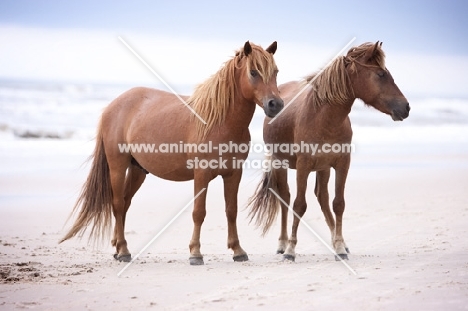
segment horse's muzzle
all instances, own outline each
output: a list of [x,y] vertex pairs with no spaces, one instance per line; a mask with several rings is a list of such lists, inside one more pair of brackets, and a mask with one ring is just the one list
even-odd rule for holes
[[411,110],[409,103],[405,103],[405,104],[399,106],[398,108],[394,108],[391,113],[391,116],[394,121],[401,121],[405,119],[409,116],[410,108]]
[[275,117],[283,108],[284,107],[284,103],[282,99],[280,98],[271,98],[269,99],[264,101],[263,104],[263,108],[266,115],[271,118]]

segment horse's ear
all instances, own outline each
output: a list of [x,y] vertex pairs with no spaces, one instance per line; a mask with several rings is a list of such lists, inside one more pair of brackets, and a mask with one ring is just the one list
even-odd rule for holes
[[247,56],[252,52],[252,48],[249,42],[250,41],[246,41],[246,43],[244,45],[244,49],[243,49],[245,56]]
[[273,55],[274,55],[277,49],[277,41],[275,41],[265,50],[268,52],[272,54]]
[[370,46],[366,52],[365,57],[366,62],[368,60],[371,60],[375,55],[378,49],[379,45],[379,41],[377,41],[371,48]]

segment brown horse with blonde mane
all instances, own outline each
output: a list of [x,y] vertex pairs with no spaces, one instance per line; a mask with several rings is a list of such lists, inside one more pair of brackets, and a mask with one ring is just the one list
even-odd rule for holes
[[[237,232],[237,193],[243,170],[232,165],[232,158],[246,160],[248,153],[237,150],[220,155],[218,150],[208,151],[195,147],[210,143],[214,147],[222,143],[247,144],[250,140],[249,127],[256,105],[261,106],[267,116],[273,117],[284,107],[276,85],[277,68],[273,56],[278,45],[274,42],[266,50],[248,42],[215,74],[197,88],[192,96],[178,96],[164,91],[141,87],[132,89],[117,97],[103,112],[99,126],[91,171],[74,208],[78,214],[74,225],[61,241],[83,235],[87,228],[91,226],[90,237],[103,238],[110,229],[113,214],[115,222],[112,244],[116,248],[115,259],[128,262],[132,259],[124,236],[125,218],[133,197],[144,181],[148,172],[164,179],[175,181],[194,180],[195,198],[193,212],[194,229],[190,244],[190,265],[204,264],[200,248],[200,230],[206,214],[206,190],[210,181],[219,175],[223,177],[228,231],[227,246],[234,251],[233,261],[245,261],[249,258],[240,245]],[[124,152],[118,147],[123,144],[142,144],[155,146],[156,152]],[[176,152],[157,152],[157,148],[163,145],[190,146]],[[193,165],[195,160],[213,164],[220,164],[207,167]]]
[[[331,242],[336,255],[346,260],[349,250],[342,235],[342,218],[345,207],[344,190],[350,162],[352,131],[349,115],[355,99],[359,98],[367,105],[391,116],[394,121],[400,121],[408,117],[410,108],[407,100],[396,85],[385,65],[385,55],[378,41],[376,44],[366,43],[350,49],[346,56],[339,57],[321,72],[307,77],[304,82],[290,82],[279,86],[281,96],[288,104],[304,87],[308,88],[292,102],[273,120],[267,116],[264,123],[264,142],[273,146],[283,144],[301,146],[298,152],[282,152],[276,148],[271,151],[271,158],[289,162],[290,169],[296,169],[297,195],[293,205],[294,216],[291,234],[289,241],[286,227],[290,194],[287,179],[287,168],[274,168],[265,173],[254,195],[250,200],[250,215],[263,230],[264,235],[272,225],[281,206],[281,229],[277,253],[284,253],[284,259],[295,261],[298,225],[307,208],[306,197],[307,180],[310,172],[316,171],[315,193],[331,233]],[[330,209],[328,187],[331,168],[335,169],[335,196],[333,204],[334,217]],[[310,144],[317,147],[316,152],[309,148]]]

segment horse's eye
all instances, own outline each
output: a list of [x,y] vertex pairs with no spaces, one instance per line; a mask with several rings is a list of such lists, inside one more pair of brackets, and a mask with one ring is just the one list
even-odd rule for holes
[[251,70],[250,72],[251,76],[255,78],[255,76],[256,78],[259,74],[257,70]]
[[386,72],[385,71],[381,71],[377,73],[380,78],[383,78],[386,74]]

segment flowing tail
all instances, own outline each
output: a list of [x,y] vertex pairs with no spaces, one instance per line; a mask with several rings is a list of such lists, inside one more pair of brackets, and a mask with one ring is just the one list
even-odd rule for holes
[[251,222],[255,219],[256,226],[262,228],[262,235],[264,235],[268,232],[275,220],[280,209],[280,201],[274,193],[270,189],[278,193],[278,186],[276,178],[275,170],[271,169],[268,171],[264,172],[262,180],[258,185],[254,195],[250,198],[248,202],[250,222]]
[[112,192],[109,168],[104,148],[101,124],[99,127],[94,154],[89,158],[93,158],[91,170],[70,216],[78,212],[78,216],[69,232],[58,242],[60,243],[75,236],[82,237],[88,225],[92,225],[89,237],[96,240],[103,239],[109,234],[112,223]]

